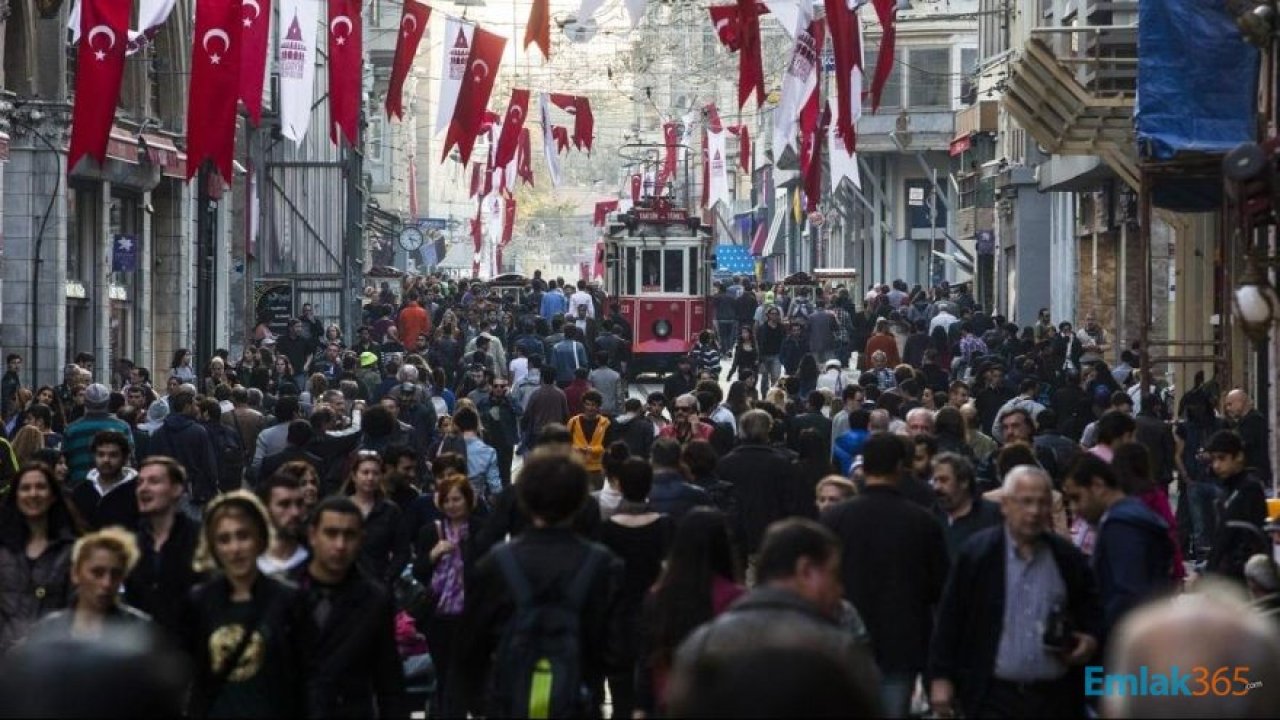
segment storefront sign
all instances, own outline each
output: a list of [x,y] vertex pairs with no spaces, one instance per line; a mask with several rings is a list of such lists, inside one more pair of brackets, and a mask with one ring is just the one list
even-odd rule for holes
[[138,241],[135,235],[117,234],[112,237],[112,272],[135,272],[137,268]]
[[254,281],[254,294],[255,316],[258,322],[266,321],[271,331],[281,337],[287,333],[289,319],[294,316],[294,306],[293,287],[291,281],[276,279],[259,279]]

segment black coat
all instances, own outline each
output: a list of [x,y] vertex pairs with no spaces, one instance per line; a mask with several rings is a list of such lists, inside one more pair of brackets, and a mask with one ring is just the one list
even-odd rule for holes
[[194,502],[202,504],[217,494],[217,469],[219,465],[214,445],[205,428],[188,416],[180,414],[172,414],[166,417],[162,426],[152,434],[149,449],[150,455],[160,455],[172,457],[187,470],[188,489]]
[[[502,664],[496,653],[503,633],[515,615],[515,601],[497,561],[489,554],[479,560],[467,594],[466,609],[458,637],[468,639],[464,644],[460,642],[448,678],[449,688],[446,692],[461,700],[469,710],[494,710],[484,706],[484,700],[495,701],[486,689],[493,666]],[[619,601],[624,572],[622,561],[601,545],[596,549],[607,554],[608,560],[597,566],[580,620],[581,666],[584,678],[589,687],[603,680],[604,673],[623,669],[618,653],[624,648],[624,629],[620,620]],[[534,597],[545,597],[568,585],[586,561],[592,544],[567,528],[529,529],[510,543],[515,559],[529,581]]]
[[[312,627],[306,655],[307,664],[306,703],[309,718],[333,718],[408,717],[403,669],[396,646],[394,621],[395,607],[391,594],[381,585],[354,568],[342,583],[334,587],[331,610],[323,627]],[[313,608],[318,598],[318,583],[307,574],[302,581],[306,607]]]
[[949,561],[942,526],[930,513],[902,495],[896,488],[882,485],[870,485],[858,496],[827,510],[821,521],[843,541],[842,574],[846,597],[862,615],[870,634],[877,662],[884,673],[916,672],[924,669],[927,661],[934,606],[941,595],[946,578]]
[[409,563],[412,539],[409,534],[409,527],[403,519],[403,514],[398,506],[388,498],[377,501],[369,515],[365,519],[359,562],[365,573],[371,578],[381,583],[391,585]]
[[[309,628],[298,590],[295,586],[260,575],[253,586],[251,603],[260,618],[250,631],[263,636],[263,643],[251,643],[236,666],[236,673],[249,671],[258,674],[270,674],[266,685],[272,696],[269,700],[276,714],[293,716],[300,715],[304,705],[304,672],[303,661]],[[235,622],[230,583],[220,575],[192,589],[186,597],[179,626],[182,632],[182,645],[195,664],[190,704],[192,717],[205,717],[220,695],[215,685],[214,653],[222,660],[222,654],[231,652],[227,644],[244,632],[244,624]],[[241,627],[241,632],[228,632],[232,624]]]
[[[1006,537],[1004,524],[981,531],[969,539],[959,550],[941,602],[930,654],[929,673],[930,677],[950,679],[955,685],[960,707],[970,715],[976,712],[992,679],[1003,625],[1006,588],[1005,573]],[[1086,558],[1070,542],[1050,532],[1043,534],[1067,589],[1068,611],[1076,631],[1098,637],[1102,619],[1102,610],[1095,581]],[[1082,687],[1083,676],[1071,679],[1072,687]],[[1082,706],[1074,712],[1065,711],[1063,715],[1084,715]]]
[[175,515],[168,539],[158,552],[154,549],[148,525],[145,520],[138,523],[136,531],[140,553],[139,561],[125,583],[125,599],[129,605],[151,616],[156,623],[165,630],[178,635],[182,629],[180,625],[183,600],[201,577],[192,566],[200,535],[200,524],[180,512]]
[[759,444],[743,444],[726,454],[720,461],[716,471],[722,479],[732,484],[739,513],[740,534],[739,539],[744,553],[749,554],[757,552],[765,530],[771,523],[787,516],[791,501],[795,494],[794,452]]

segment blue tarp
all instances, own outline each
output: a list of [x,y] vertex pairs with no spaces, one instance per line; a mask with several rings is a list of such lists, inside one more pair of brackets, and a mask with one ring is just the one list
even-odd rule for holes
[[1223,153],[1241,143],[1255,139],[1255,112],[1259,57],[1258,50],[1245,42],[1225,6],[1226,0],[1141,0],[1139,10],[1139,56],[1136,113],[1139,152],[1145,160],[1169,160],[1182,151]]

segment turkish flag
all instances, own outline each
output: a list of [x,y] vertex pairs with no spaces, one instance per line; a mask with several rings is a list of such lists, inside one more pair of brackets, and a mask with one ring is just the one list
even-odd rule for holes
[[470,186],[469,197],[474,198],[478,196],[482,188],[483,182],[484,164],[477,162],[472,164],[472,171],[470,181]]
[[69,174],[85,154],[94,157],[101,166],[104,161],[122,81],[131,10],[131,2],[119,0],[81,0],[80,37],[77,59],[70,145],[67,167]]
[[552,134],[555,140],[556,148],[557,153],[567,152],[569,148],[569,133],[566,127],[560,126],[552,126]]
[[531,134],[528,127],[523,127],[520,132],[517,156],[517,175],[524,183],[532,187],[534,185],[533,178],[533,173],[531,165]]
[[739,165],[744,172],[751,172],[751,139],[748,126],[744,124],[728,128],[730,132],[739,137]]
[[821,161],[822,149],[822,139],[826,133],[832,115],[829,104],[824,107],[819,126],[812,142],[808,168],[804,175],[803,186],[805,198],[805,212],[812,212],[817,211],[822,189],[823,165]]
[[240,35],[240,73],[239,98],[244,104],[253,127],[259,126],[261,119],[263,90],[270,35],[271,0],[243,0],[240,6],[242,15]]
[[530,44],[537,44],[545,58],[549,61],[550,39],[550,19],[549,0],[533,0],[524,38],[523,48],[527,49]]
[[403,86],[410,70],[421,39],[431,13],[430,7],[414,0],[404,0],[392,69],[385,104],[388,119],[393,115],[403,120],[403,106],[402,102]]
[[661,196],[668,180],[672,179],[676,173],[677,155],[677,149],[679,134],[679,129],[677,123],[669,122],[663,125],[665,146],[664,159],[657,176],[654,191],[654,196]]
[[860,91],[855,98],[856,89],[851,79],[861,60],[859,21],[857,11],[848,9],[844,0],[825,0],[827,21],[829,27],[835,68],[837,96],[840,111],[837,115],[837,133],[849,153],[854,150],[856,115],[854,109],[861,106]]
[[483,243],[482,210],[484,205],[483,200],[477,203],[477,212],[475,217],[471,222],[470,228],[473,245],[473,277],[479,277],[481,254]]
[[[882,34],[879,47],[874,78],[870,92],[873,112],[878,110],[882,91],[895,64],[896,20],[897,4],[896,0],[873,0],[873,4],[882,28]],[[841,118],[846,114],[841,113]]]
[[330,137],[333,144],[339,144],[339,131],[350,147],[358,147],[359,141],[358,135],[362,100],[362,6],[360,0],[328,0],[328,42],[329,54],[328,63],[330,118]]
[[600,201],[595,204],[593,219],[593,225],[597,227],[603,227],[607,220],[609,213],[618,211],[619,201],[615,199],[613,200]]
[[553,93],[550,97],[551,102],[574,116],[575,120],[573,134],[573,143],[575,148],[591,152],[594,127],[594,117],[587,97]]
[[740,109],[755,92],[757,96],[758,107],[762,106],[766,95],[762,63],[759,18],[756,0],[737,0],[738,14],[739,68],[739,87],[738,96]]
[[[740,47],[739,18],[739,8],[735,5],[713,5],[708,7],[708,10],[719,40],[730,52],[737,52]],[[763,4],[756,2],[754,8],[755,16],[770,13],[768,7]]]
[[640,173],[634,173],[630,175],[630,190],[631,198],[633,203],[638,203],[640,200],[642,189],[643,175]]
[[514,198],[508,198],[503,201],[503,218],[502,235],[499,247],[500,250],[511,242],[513,236],[514,222],[516,216],[517,202]]
[[211,159],[226,182],[231,183],[235,142],[236,108],[240,79],[242,13],[240,0],[201,0],[196,7],[195,29],[192,53],[187,128],[187,155],[186,172],[188,180],[200,167],[205,159]]
[[507,109],[502,121],[502,131],[494,155],[494,166],[504,168],[514,159],[527,114],[530,94],[528,89],[513,88]]
[[458,146],[463,164],[468,162],[477,136],[485,119],[487,107],[505,47],[506,39],[476,26],[452,119],[444,143],[442,161],[454,146]]

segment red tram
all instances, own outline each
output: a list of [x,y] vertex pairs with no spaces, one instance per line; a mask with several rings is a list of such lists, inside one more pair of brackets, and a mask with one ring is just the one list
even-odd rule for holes
[[666,199],[655,199],[615,216],[604,239],[604,289],[633,329],[632,358],[628,372],[633,378],[644,372],[674,371],[677,358],[688,354],[697,341],[700,332],[711,327],[709,296],[714,258],[711,230],[685,210],[676,208]]

